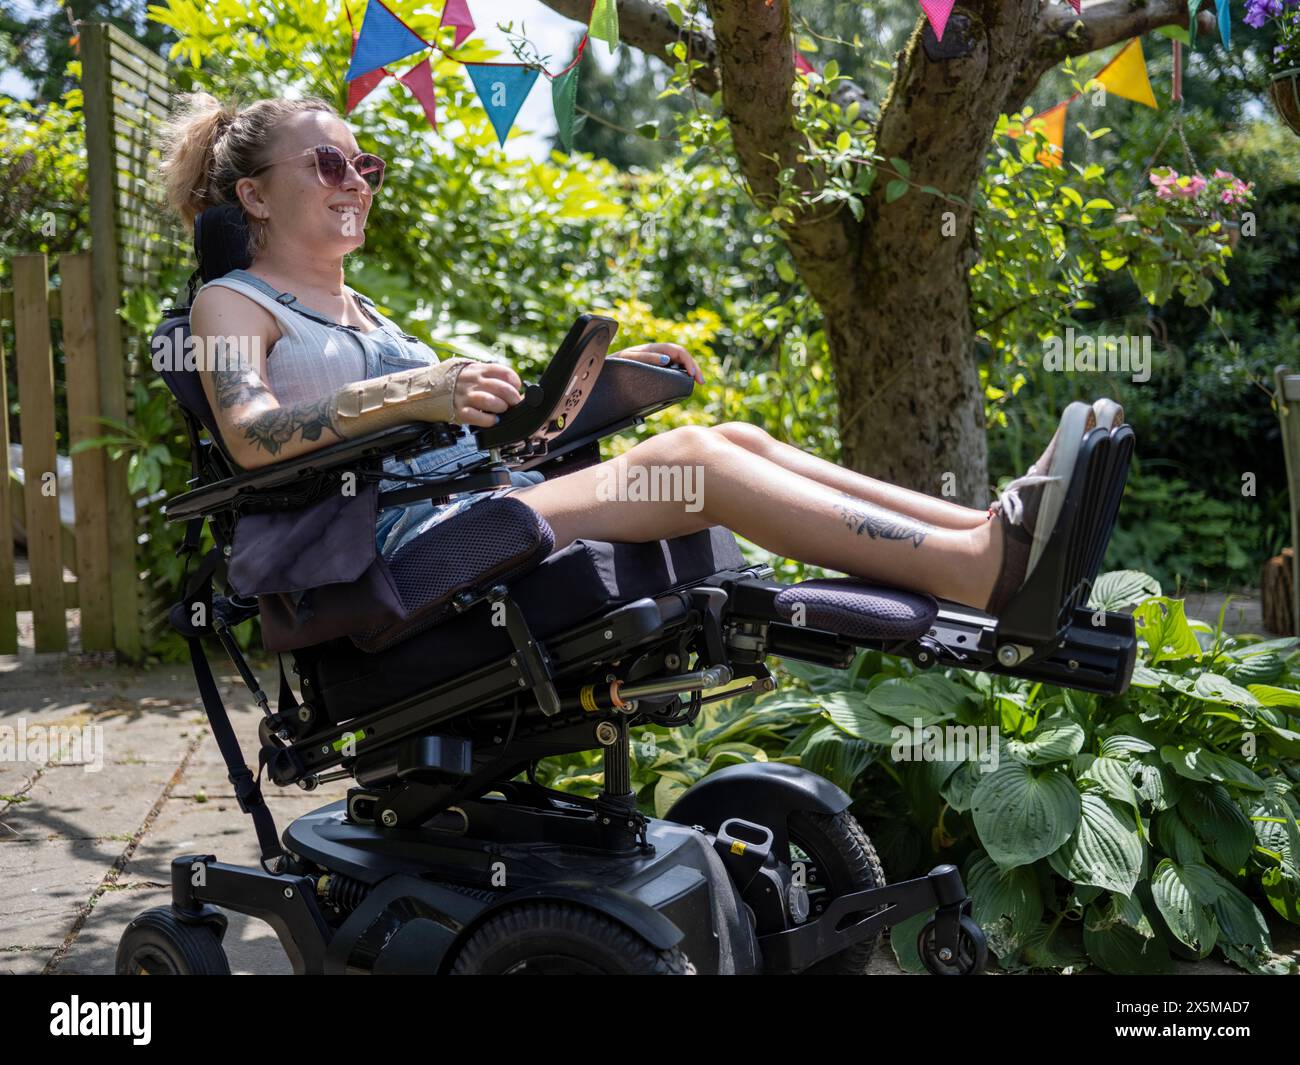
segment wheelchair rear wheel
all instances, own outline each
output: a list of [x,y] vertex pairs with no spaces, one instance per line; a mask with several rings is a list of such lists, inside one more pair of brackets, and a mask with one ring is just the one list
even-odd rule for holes
[[693,975],[696,970],[679,947],[660,951],[621,923],[596,911],[567,903],[539,902],[516,906],[489,919],[471,935],[457,955],[451,970],[452,975],[506,974],[526,975]]
[[[858,822],[848,810],[832,815],[804,811],[792,814],[788,822],[792,862],[802,863],[807,886],[810,919],[818,918],[834,898],[882,886],[886,883],[884,872],[873,846]],[[880,938],[876,935],[820,961],[802,972],[811,975],[864,975]]]
[[158,907],[139,914],[128,926],[121,938],[117,952],[115,970],[117,975],[230,975],[229,965],[218,934],[208,925],[186,923],[179,920],[169,907]]

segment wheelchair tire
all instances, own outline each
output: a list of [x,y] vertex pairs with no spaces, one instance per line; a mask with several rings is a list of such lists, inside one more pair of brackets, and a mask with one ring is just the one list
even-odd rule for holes
[[159,907],[142,912],[127,927],[120,940],[116,956],[116,975],[230,975],[229,964],[217,933],[208,925],[184,923],[177,918],[170,907]]
[[555,902],[538,902],[518,905],[490,918],[472,934],[458,953],[450,972],[454,975],[694,975],[696,970],[679,947],[660,951],[616,920],[596,911],[578,905]]
[[[833,898],[883,886],[886,882],[882,866],[871,842],[853,815],[845,810],[833,815],[804,811],[791,814],[787,826],[794,860],[799,860],[793,848],[801,851],[807,860],[810,918],[815,918]],[[807,975],[865,975],[880,938],[876,935],[826,958],[801,972]]]
[[987,942],[982,930],[972,918],[962,915],[959,922],[957,957],[947,960],[940,959],[936,943],[936,923],[933,919],[924,926],[918,936],[917,947],[921,960],[931,974],[940,976],[961,975],[976,975],[982,972],[986,966],[988,953]]

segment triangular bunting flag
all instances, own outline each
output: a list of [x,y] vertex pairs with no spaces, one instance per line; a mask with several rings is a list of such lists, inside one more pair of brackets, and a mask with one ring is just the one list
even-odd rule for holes
[[[382,68],[368,72],[347,83],[348,93],[345,114],[350,114],[361,101],[388,76],[386,71]],[[355,55],[358,35],[354,32],[352,50]]]
[[1093,79],[1099,82],[1110,92],[1121,97],[1158,109],[1147,74],[1140,38],[1134,38]]
[[797,50],[794,54],[794,63],[796,70],[805,74],[809,74],[814,72],[814,66]]
[[437,126],[435,92],[430,62],[427,57],[416,66],[401,76],[399,80],[407,86],[419,102],[431,126],[436,130]]
[[1040,152],[1036,158],[1043,166],[1058,167],[1062,165],[1064,143],[1065,123],[1069,104],[1073,101],[1073,97],[1049,109],[1031,117],[1023,125],[1016,123],[1008,128],[1007,133],[1014,139],[1027,132],[1041,132],[1051,146],[1050,150]]
[[1068,0],[1071,6],[1075,12],[1077,14],[1081,13],[1081,6],[1082,0]]
[[617,49],[619,42],[619,26],[617,9],[615,0],[595,0],[589,28],[590,35],[597,39],[606,41],[611,55]]
[[465,39],[472,34],[475,28],[475,23],[469,11],[466,0],[447,0],[440,22],[440,26],[454,26],[456,30],[453,43],[453,49],[458,48]]
[[926,17],[935,33],[936,38],[941,41],[954,4],[954,0],[920,0],[920,4]]
[[538,76],[538,68],[514,65],[498,64],[464,63],[480,99],[486,110],[502,146],[505,142],[516,117]]
[[369,0],[360,32],[345,80],[352,80],[392,62],[426,49],[430,46],[379,0]]
[[1231,48],[1231,23],[1230,0],[1217,0],[1218,24],[1222,43],[1225,48]]
[[574,122],[576,102],[578,66],[576,62],[573,67],[562,75],[555,77],[552,81],[552,95],[558,135],[566,151],[571,152],[573,147]]

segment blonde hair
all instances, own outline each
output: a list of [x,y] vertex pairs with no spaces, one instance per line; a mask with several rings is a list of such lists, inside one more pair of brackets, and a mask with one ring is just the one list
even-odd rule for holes
[[[162,168],[168,204],[189,228],[197,214],[213,206],[239,203],[235,190],[236,183],[269,161],[276,131],[286,119],[301,112],[320,111],[338,117],[335,107],[317,97],[295,100],[280,98],[260,100],[242,109],[236,104],[224,104],[206,92],[181,95],[179,105],[165,127]],[[263,225],[249,225],[255,250],[259,250],[265,236]]]

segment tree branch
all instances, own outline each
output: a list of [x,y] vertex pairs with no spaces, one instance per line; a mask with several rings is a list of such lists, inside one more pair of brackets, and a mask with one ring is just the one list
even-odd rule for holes
[[1167,25],[1188,26],[1188,5],[1186,0],[1107,0],[1085,9],[1082,15],[1076,15],[1067,7],[1055,5],[1043,9],[1039,22],[1038,41],[1034,56],[1047,60],[1047,68],[1070,56],[1084,55]]
[[[719,89],[716,40],[712,32],[704,27],[688,33],[676,26],[664,7],[652,0],[617,0],[620,39],[627,44],[672,66],[677,62],[667,49],[679,39],[686,43],[691,58],[705,64],[693,75],[693,84],[700,91],[710,96]],[[866,117],[870,101],[864,90],[852,81],[838,81],[831,95],[832,100],[845,110],[854,102],[859,103],[861,117]],[[562,15],[585,24],[590,12],[590,0],[541,0],[544,4]]]

